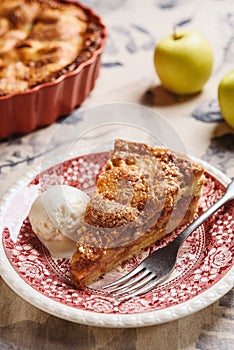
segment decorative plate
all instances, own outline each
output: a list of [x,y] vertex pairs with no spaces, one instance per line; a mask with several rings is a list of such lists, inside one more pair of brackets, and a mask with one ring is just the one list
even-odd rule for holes
[[[234,206],[232,201],[220,209],[193,233],[185,242],[180,252],[176,268],[168,280],[144,295],[120,302],[117,297],[110,296],[107,292],[102,290],[102,286],[108,282],[119,277],[134,267],[146,256],[150,253],[150,249],[131,259],[106,275],[84,291],[73,288],[69,282],[68,259],[55,259],[51,257],[49,252],[36,237],[32,230],[27,215],[36,196],[42,191],[55,184],[65,184],[78,187],[89,193],[94,188],[97,175],[107,158],[107,153],[98,153],[79,157],[54,166],[36,175],[30,174],[25,178],[20,180],[6,195],[1,204],[1,222],[0,231],[2,235],[0,250],[2,277],[16,293],[35,306],[51,314],[74,322],[104,327],[136,327],[157,324],[174,320],[200,310],[217,300],[233,287],[234,271],[232,258],[234,226]],[[230,179],[213,167],[202,162],[206,170],[206,179],[199,208],[200,213],[211,205],[223,194]],[[175,231],[173,234],[160,241],[153,249],[166,243],[179,233]]]

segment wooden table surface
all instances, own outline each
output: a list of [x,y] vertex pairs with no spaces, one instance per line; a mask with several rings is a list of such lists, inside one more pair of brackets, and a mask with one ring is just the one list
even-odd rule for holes
[[128,350],[155,349],[159,350],[172,349],[205,349],[218,350],[222,349],[229,350],[233,349],[234,342],[233,335],[233,291],[230,292],[218,301],[210,306],[194,314],[175,321],[150,327],[123,329],[93,327],[69,322],[50,315],[37,309],[19,297],[1,280],[1,300],[3,303],[1,310],[1,324],[0,333],[1,337],[0,348],[3,350],[14,349],[21,350],[26,349],[35,350],[42,349],[61,350],[65,349],[94,350]]
[[[118,101],[143,105],[157,112],[172,126],[183,142],[188,153],[211,164],[230,177],[234,177],[234,131],[224,122],[219,110],[217,95],[218,84],[224,73],[233,68],[234,5],[232,0],[217,1],[213,0],[194,1],[178,0],[147,0],[143,1],[125,0],[115,0],[103,1],[85,0],[85,4],[95,9],[102,17],[107,26],[109,35],[102,61],[101,72],[94,90],[81,107],[85,108]],[[217,301],[203,309],[174,321],[146,327],[132,328],[103,328],[74,323],[58,318],[38,309],[20,297],[1,279],[0,284],[1,305],[0,350],[74,349],[86,350],[168,350],[179,349],[224,350],[234,349],[234,329],[233,288]],[[201,94],[184,99],[172,95],[163,90],[155,73],[153,65],[153,50],[160,38],[170,33],[174,24],[202,32],[211,43],[215,57],[213,73]],[[21,137],[0,142],[0,177],[1,185],[0,194],[3,195],[15,181],[41,162],[45,145],[56,133],[57,129],[73,127],[65,119],[62,124],[61,120],[51,126]],[[60,144],[68,144],[73,142],[68,133],[64,132],[59,140],[53,140],[55,148]]]

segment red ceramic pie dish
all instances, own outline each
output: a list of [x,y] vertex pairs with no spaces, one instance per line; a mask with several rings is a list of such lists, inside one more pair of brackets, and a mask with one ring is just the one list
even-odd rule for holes
[[[30,88],[23,91],[4,94],[0,97],[0,139],[5,139],[16,134],[25,134],[31,132],[37,128],[50,125],[60,117],[68,114],[81,104],[93,89],[99,73],[101,56],[103,52],[106,39],[106,28],[99,16],[90,9],[76,1],[70,0],[63,1],[51,0],[60,4],[67,3],[72,4],[79,7],[87,16],[90,26],[86,31],[90,32],[98,30],[98,35],[96,35],[95,43],[90,42],[90,40],[86,40],[87,44],[79,53],[75,60],[68,64],[55,75],[51,81],[43,81]],[[89,50],[88,45],[92,45],[92,50]],[[47,0],[38,0],[42,2]]]

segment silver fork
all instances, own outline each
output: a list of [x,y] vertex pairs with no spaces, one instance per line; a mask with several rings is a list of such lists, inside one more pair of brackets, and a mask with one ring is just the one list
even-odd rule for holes
[[127,274],[119,279],[103,287],[105,289],[114,296],[118,296],[120,300],[128,299],[147,292],[151,290],[167,278],[173,270],[175,266],[179,250],[186,238],[201,224],[227,202],[234,199],[234,179],[228,184],[225,194],[213,205],[194,221],[171,242],[167,245],[155,251],[141,262],[137,267]]

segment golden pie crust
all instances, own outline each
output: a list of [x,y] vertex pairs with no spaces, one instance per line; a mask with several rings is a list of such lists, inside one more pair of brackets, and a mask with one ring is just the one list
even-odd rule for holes
[[83,288],[99,278],[99,277],[142,250],[152,245],[179,227],[191,221],[196,211],[204,179],[204,168],[184,155],[168,149],[149,146],[145,144],[117,139],[115,143],[114,149],[110,154],[110,158],[99,176],[94,193],[86,209],[83,228],[79,230],[77,248],[71,259],[70,266],[71,281],[77,288]]
[[0,96],[26,91],[42,83],[51,82],[66,73],[73,70],[92,56],[93,52],[99,48],[102,37],[102,29],[78,4],[53,0],[0,0]]

